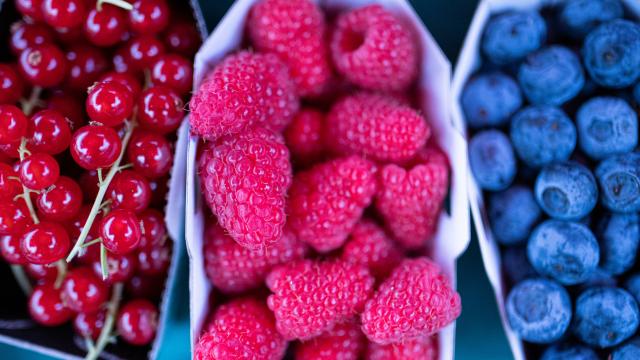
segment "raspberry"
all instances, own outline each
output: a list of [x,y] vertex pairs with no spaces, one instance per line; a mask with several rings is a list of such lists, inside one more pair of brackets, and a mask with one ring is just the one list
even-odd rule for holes
[[376,168],[374,164],[357,156],[336,159],[316,165],[307,171],[297,173],[290,190],[288,202],[289,223],[300,240],[308,244],[321,253],[340,248],[353,228],[362,215],[365,208],[369,205],[376,190],[375,172]]
[[194,360],[239,359],[266,360],[277,360],[283,357],[288,344],[276,330],[273,315],[261,301],[249,298],[240,298],[220,306],[216,311],[212,321],[208,326],[206,331],[200,338],[195,347],[194,354]]
[[319,335],[323,332],[331,329],[335,325],[347,320],[362,310],[363,305],[370,296],[373,289],[374,280],[364,266],[339,260],[329,261],[298,260],[277,267],[267,276],[266,284],[273,293],[267,300],[268,307],[275,313],[277,330],[287,339],[296,339],[307,340]]
[[225,234],[225,230],[215,223],[209,223],[205,231],[204,244],[205,269],[208,277],[215,287],[225,293],[241,293],[255,288],[262,285],[267,275],[273,266],[296,259],[303,258],[306,252],[306,247],[295,239],[292,233],[285,228],[282,238],[271,247],[262,252],[254,252],[237,244],[232,238]]
[[442,274],[438,265],[427,258],[423,257],[414,259],[405,259],[381,285],[371,299],[367,301],[364,311],[361,316],[363,333],[372,341],[382,345],[399,342],[432,335],[455,320],[461,312],[461,303],[459,295],[451,286],[448,279]]
[[331,41],[330,46],[335,66],[340,73],[352,82],[364,88],[375,90],[392,91],[401,90],[407,87],[417,77],[418,69],[418,52],[411,30],[406,27],[392,14],[379,5],[370,5],[345,13],[338,18]]
[[411,249],[422,247],[433,235],[436,229],[440,211],[448,188],[448,163],[445,155],[440,150],[432,147],[421,150],[416,159],[416,164],[408,171],[394,164],[386,165],[379,173],[379,191],[376,197],[375,205],[377,210],[384,220],[387,227],[399,243],[406,248]]
[[403,342],[384,345],[369,342],[366,353],[366,359],[371,360],[412,360],[416,359],[427,360],[434,360],[438,359],[438,352],[437,339],[434,337],[429,337],[425,338],[419,338]]
[[333,105],[328,115],[326,128],[327,132],[326,139],[332,149],[341,154],[358,154],[369,157],[375,160],[398,162],[409,160],[419,149],[425,145],[430,135],[431,131],[424,118],[414,110],[391,97],[377,94],[358,93],[339,100]]
[[325,22],[323,14],[319,7],[310,0],[261,0],[254,5],[247,20],[247,30],[252,43],[258,51],[263,52],[275,53],[287,64],[301,96],[311,96],[321,94],[327,87],[332,76],[328,47],[325,41]]
[[364,220],[360,221],[354,228],[349,238],[342,251],[342,259],[366,265],[372,274],[377,278],[382,278],[388,275],[402,259],[402,255],[393,242],[377,224],[370,220]]
[[326,332],[319,336],[305,342],[300,343],[296,348],[295,355],[295,360],[358,360],[365,346],[365,338],[355,321],[352,321],[337,325],[331,330]]
[[305,164],[313,163],[321,157],[325,149],[323,136],[325,117],[321,112],[308,108],[306,109],[301,109],[296,115],[285,131],[284,135],[286,143],[291,153],[292,158],[298,162]]
[[257,125],[265,126],[277,131],[283,130],[297,111],[299,106],[294,84],[289,75],[287,67],[274,54],[256,54],[246,51],[242,51],[223,60],[205,79],[191,100],[190,105],[191,112],[190,121],[192,132],[208,139],[215,139],[228,134],[238,133],[250,127]]
[[266,129],[255,129],[233,137],[228,136],[221,139],[215,144],[208,144],[199,161],[199,172],[203,192],[207,202],[223,228],[241,245],[253,250],[259,250],[275,242],[282,237],[282,232],[285,222],[285,194],[291,182],[292,175],[288,151],[281,136]]

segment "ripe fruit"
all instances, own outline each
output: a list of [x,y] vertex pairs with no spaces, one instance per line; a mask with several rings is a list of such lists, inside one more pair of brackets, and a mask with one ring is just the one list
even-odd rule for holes
[[10,264],[23,265],[27,262],[25,258],[22,254],[20,248],[20,237],[15,235],[2,235],[0,238],[0,252],[5,261]]
[[97,312],[101,306],[107,301],[108,295],[108,289],[104,282],[94,274],[90,268],[76,268],[67,273],[61,287],[61,297],[66,306],[78,313]]
[[363,219],[355,226],[342,250],[341,259],[357,263],[367,266],[372,274],[380,279],[385,278],[395,267],[402,260],[402,254],[396,246],[392,239],[387,236],[384,231],[371,220]]
[[[7,144],[20,142],[21,138],[26,135],[28,122],[26,117],[20,109],[13,105],[7,104],[0,104],[0,144]],[[2,93],[2,89],[0,89],[0,103],[1,103]],[[0,86],[2,86],[2,80],[0,77]],[[0,64],[0,72],[3,70]]]
[[66,56],[68,63],[68,75],[65,83],[70,87],[84,92],[102,73],[106,71],[109,66],[107,59],[101,49],[92,46],[84,45],[74,45],[67,50]]
[[[121,282],[125,282],[133,276],[137,268],[137,260],[133,254],[120,255],[110,254],[107,258],[108,277],[102,281],[108,284],[113,284]],[[101,277],[102,275],[102,265],[99,259],[97,258],[90,264],[95,275]],[[89,247],[93,249],[98,247]]]
[[114,45],[121,41],[126,33],[127,29],[126,14],[122,9],[102,2],[100,11],[96,8],[89,10],[84,23],[84,32],[85,36],[89,41],[98,46],[105,47]]
[[13,23],[11,27],[11,37],[9,41],[9,45],[14,56],[19,56],[22,51],[29,47],[53,42],[53,33],[50,28],[41,23],[34,23],[19,21],[20,22]]
[[115,162],[121,151],[122,145],[121,141],[116,131],[112,128],[105,126],[95,126],[90,125],[82,127],[75,132],[71,141],[70,150],[72,156],[78,165],[87,170],[94,170],[102,168],[108,168]]
[[171,252],[170,243],[167,241],[160,245],[152,247],[147,247],[139,249],[137,256],[138,272],[144,275],[158,275],[163,274],[168,270],[171,260]]
[[24,88],[23,80],[19,77],[15,69],[11,66],[7,64],[0,64],[0,104],[9,104],[16,103],[21,98]]
[[26,157],[20,164],[19,173],[20,180],[25,187],[34,190],[42,190],[54,184],[58,179],[60,175],[60,169],[57,161],[50,155],[43,153],[36,153]]
[[[122,57],[121,61],[125,61],[122,65],[128,64],[128,71],[140,71],[150,68],[153,64],[165,51],[164,44],[154,36],[150,35],[142,35],[132,38],[128,43],[124,45],[124,51],[121,55]],[[126,72],[126,69],[120,69],[116,66],[116,71],[121,72]],[[114,62],[118,61],[114,56]]]
[[42,5],[41,3],[43,20],[52,27],[57,28],[72,28],[82,23],[86,14],[86,1],[82,0],[42,0]]
[[106,314],[106,310],[98,310],[98,311],[86,313],[84,312],[76,315],[73,320],[73,327],[75,332],[79,335],[83,337],[89,338],[95,341],[99,336],[105,322]]
[[4,202],[0,203],[0,235],[14,235],[18,236],[22,234],[32,222],[26,203],[22,198],[16,201]]
[[360,330],[356,321],[350,321],[349,322],[338,324],[332,329],[310,340],[302,342],[297,345],[295,352],[295,360],[333,360],[337,359],[346,360],[356,360],[360,359],[360,355],[364,349],[366,343],[366,339]]
[[99,232],[102,239],[102,244],[111,252],[120,255],[126,254],[134,250],[137,246],[140,240],[140,225],[138,220],[134,213],[128,210],[120,209],[116,209],[108,213],[102,220],[99,227]]
[[70,220],[77,215],[82,205],[83,198],[81,188],[75,181],[68,177],[64,176],[60,176],[51,189],[42,192],[37,196],[36,205],[40,215],[44,218],[48,220],[61,222]]
[[165,29],[169,22],[170,11],[168,5],[165,0],[137,0],[133,2],[133,8],[129,13],[129,23],[131,30],[137,33],[144,34],[155,34],[160,32]]
[[40,324],[46,326],[57,326],[62,324],[71,319],[73,313],[70,309],[66,307],[60,296],[60,290],[55,288],[52,282],[46,282],[35,287],[29,298],[28,307],[31,318]]
[[117,82],[99,82],[89,88],[89,92],[85,104],[85,108],[89,117],[94,121],[102,123],[103,125],[113,127],[119,125],[132,115],[134,105],[134,101],[131,93],[127,87]]
[[36,113],[30,118],[27,137],[28,139],[28,150],[35,152],[43,152],[52,155],[56,155],[66,150],[70,143],[71,139],[71,133],[69,121],[65,116],[58,111],[47,109],[41,110]]
[[67,73],[67,61],[64,55],[60,49],[54,45],[49,43],[45,43],[40,45],[33,45],[25,49],[20,53],[18,61],[19,69],[22,75],[33,85],[43,87],[52,87],[60,84]]
[[147,179],[134,171],[130,170],[126,170],[119,173],[115,176],[110,184],[107,197],[113,202],[111,204],[113,209],[122,209],[129,210],[135,213],[139,213],[148,207],[151,200],[151,190]]
[[141,232],[141,238],[138,246],[140,249],[157,247],[165,242],[167,235],[167,230],[164,221],[163,214],[154,209],[146,209],[137,215],[140,222]]
[[366,353],[366,359],[371,360],[412,360],[416,359],[427,360],[434,360],[438,359],[438,347],[437,338],[432,336],[425,339],[418,339],[397,343],[382,345],[371,342],[368,345]]
[[311,163],[321,158],[325,149],[324,135],[325,119],[324,115],[320,112],[314,109],[308,108],[303,108],[296,114],[291,123],[286,129],[284,133],[285,140],[293,159],[303,164]]
[[65,257],[68,253],[70,246],[70,242],[69,237],[64,227],[58,223],[50,222],[41,222],[38,224],[31,225],[27,231],[23,233],[20,240],[21,250],[25,258],[31,263],[45,265],[53,263]]
[[151,80],[154,85],[164,85],[171,88],[179,94],[184,96],[191,91],[193,77],[192,62],[189,60],[177,54],[163,54],[156,60],[151,69]]
[[147,129],[155,131],[159,133],[164,134],[174,131],[178,128],[184,117],[184,103],[178,94],[168,87],[159,85],[147,89],[142,92],[138,100],[138,108],[137,116],[141,127]]
[[140,130],[135,132],[128,146],[127,151],[128,159],[133,165],[134,170],[149,179],[155,179],[166,175],[170,172],[173,161],[173,154],[171,145],[167,139],[160,134],[150,131],[144,131]]
[[127,302],[121,309],[117,318],[117,329],[119,336],[129,343],[135,345],[144,345],[148,344],[154,339],[158,324],[158,310],[152,303],[144,299],[137,299]]

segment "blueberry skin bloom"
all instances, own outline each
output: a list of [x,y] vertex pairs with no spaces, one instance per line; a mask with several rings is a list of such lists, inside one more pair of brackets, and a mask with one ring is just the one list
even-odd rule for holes
[[584,103],[579,109],[576,116],[579,144],[582,151],[590,157],[597,160],[613,155],[632,151],[638,144],[638,120],[637,115],[633,108],[623,99],[614,97],[596,97]]
[[498,242],[504,245],[513,245],[525,242],[529,237],[532,227],[537,223],[540,218],[542,213],[530,188],[523,186],[516,185],[502,192],[496,193],[491,195],[489,203],[489,217],[494,236]]
[[552,277],[563,285],[574,285],[588,280],[597,267],[599,260],[599,247],[596,239],[587,226],[579,223],[554,220],[547,220],[534,229],[527,245],[527,252],[529,261],[539,274]]
[[640,359],[640,337],[636,336],[625,343],[617,347],[612,353],[610,359],[613,360],[635,360]]
[[599,24],[623,17],[623,6],[619,0],[571,0],[566,2],[559,15],[559,20],[564,30],[571,36],[576,39],[582,39]]
[[604,270],[612,275],[619,275],[630,269],[635,263],[640,237],[640,217],[635,213],[629,214],[608,214],[602,217],[597,228],[597,232],[600,248],[600,267]]
[[634,84],[640,76],[640,26],[628,20],[617,19],[601,25],[587,35],[583,48],[583,60],[587,71],[595,82],[604,87],[613,88],[622,88]]
[[545,167],[539,174],[536,180],[535,187],[535,195],[538,203],[545,213],[556,219],[565,220],[577,220],[589,214],[596,205],[598,197],[598,190],[595,178],[589,169],[582,165],[575,162],[556,163]]
[[538,168],[557,162],[568,160],[576,146],[577,138],[576,128],[570,118],[560,108],[549,106],[531,106],[518,111],[512,119],[510,135],[515,152],[529,167]]
[[559,106],[572,99],[579,94],[585,83],[585,76],[579,58],[568,48],[561,46],[549,46],[528,55],[519,68],[518,80],[524,94],[532,104],[541,105],[550,105]]
[[538,49],[545,41],[547,33],[547,28],[544,19],[535,11],[524,11],[520,12],[510,12],[499,15],[491,19],[486,26],[481,45],[483,52],[492,63],[499,65],[503,65],[521,60],[530,53]]
[[640,154],[634,152],[610,157],[601,162],[596,169],[595,174],[598,180],[601,192],[601,202],[605,207],[614,212],[625,213],[636,212],[640,211]]
[[498,71],[474,76],[466,85],[461,96],[461,103],[466,119],[468,125],[473,128],[479,128],[504,125],[508,122],[511,115],[521,107],[522,103],[522,96],[519,87],[513,78]]
[[511,291],[507,297],[505,308],[510,326],[517,335],[524,340],[535,343],[550,343],[561,338],[569,326],[572,314],[571,302],[567,291],[560,285],[554,281],[542,278],[535,278],[526,280],[516,285]]
[[590,348],[583,345],[566,343],[562,343],[564,344],[554,345],[546,349],[542,356],[539,360],[599,360],[597,354]]
[[474,136],[470,142],[469,147],[469,158],[471,169],[478,184],[483,190],[498,191],[506,189],[513,181],[515,177],[517,169],[516,161],[514,152],[508,138],[502,132],[495,130],[489,130],[478,133]]
[[585,291],[577,298],[574,319],[574,333],[584,344],[602,348],[618,345],[633,335],[638,327],[640,317],[637,303],[631,295],[623,289],[612,287],[594,287]]

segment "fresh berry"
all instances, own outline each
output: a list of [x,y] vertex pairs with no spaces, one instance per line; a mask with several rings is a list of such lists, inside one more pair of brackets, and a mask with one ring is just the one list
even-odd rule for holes
[[99,78],[98,82],[115,82],[120,84],[126,87],[129,91],[133,99],[137,99],[141,91],[141,85],[139,81],[135,76],[130,73],[126,72],[122,73],[112,71],[106,73],[101,77]]
[[569,0],[562,6],[559,16],[560,25],[562,30],[574,38],[579,39],[583,38],[596,27],[601,24],[622,17],[624,12],[624,9],[620,0]]
[[137,117],[141,127],[150,130],[163,134],[169,133],[174,131],[178,128],[184,117],[184,105],[182,100],[178,94],[169,87],[159,85],[147,89],[142,92],[138,100]]
[[117,319],[117,327],[118,335],[126,342],[130,344],[140,346],[150,344],[155,337],[158,325],[158,310],[154,304],[147,300],[143,299],[135,299],[125,303],[120,310]]
[[34,45],[23,50],[20,54],[18,62],[20,73],[33,85],[43,87],[51,87],[61,84],[67,73],[67,61],[64,54],[59,48],[52,44],[45,43],[40,45]]
[[60,168],[56,159],[50,155],[43,153],[36,153],[27,157],[20,163],[19,176],[23,185],[32,190],[42,190],[54,184],[58,179],[60,175]]
[[58,270],[56,266],[45,265],[35,264],[27,262],[24,266],[24,269],[31,279],[33,279],[40,283],[52,282],[56,280],[58,276]]
[[20,21],[11,25],[11,37],[9,41],[9,45],[13,54],[18,57],[22,51],[30,47],[47,43],[53,43],[54,36],[50,28],[41,23],[32,23]]
[[22,234],[32,222],[26,203],[22,198],[17,201],[16,200],[0,203],[0,235],[14,235],[18,236]]
[[576,162],[564,162],[552,164],[546,167],[541,171],[536,179],[534,192],[538,203],[544,212],[555,219],[576,221],[589,214],[596,205],[598,197],[598,189],[595,178],[588,168]]
[[104,282],[93,273],[92,269],[86,268],[76,268],[67,273],[61,286],[61,297],[66,306],[77,313],[98,311],[101,306],[107,301],[109,291]]
[[169,22],[170,12],[168,4],[165,0],[137,0],[133,2],[133,8],[129,13],[129,26],[134,32],[142,34],[155,34],[160,32],[166,28]]
[[19,265],[23,265],[27,262],[26,258],[22,255],[20,248],[20,237],[15,235],[0,235],[0,252],[5,261],[11,264]]
[[117,159],[122,149],[122,143],[116,131],[112,128],[105,126],[94,126],[91,125],[82,127],[75,132],[71,140],[70,151],[75,162],[83,168],[89,170],[93,170],[110,167]]
[[483,52],[491,62],[500,65],[516,62],[523,59],[530,53],[538,49],[545,42],[547,34],[547,27],[543,18],[536,12],[519,12],[515,11],[513,12],[507,12],[490,19],[485,28],[481,43],[481,47]]
[[127,119],[131,117],[135,103],[131,93],[127,87],[117,82],[99,82],[89,88],[89,92],[85,104],[85,108],[89,118],[93,121],[101,123],[104,125],[113,127],[121,124]]
[[156,275],[165,274],[169,267],[171,262],[171,250],[169,241],[154,247],[141,248],[137,254],[137,268],[138,272],[144,275]]
[[8,203],[14,201],[15,197],[22,193],[23,190],[16,171],[9,165],[4,163],[0,163],[0,203]]
[[285,141],[293,159],[298,162],[304,164],[312,163],[321,158],[325,149],[324,138],[323,134],[324,130],[325,118],[321,112],[310,108],[302,108],[295,116],[284,132]]
[[43,0],[16,0],[15,3],[16,9],[23,15],[31,20],[38,21],[42,20],[42,9],[41,5]]
[[126,33],[127,27],[126,12],[118,7],[112,6],[106,3],[102,3],[100,9],[94,8],[89,11],[84,21],[84,35],[90,42],[98,46],[106,47],[115,45],[122,40]]
[[121,209],[110,211],[102,220],[99,227],[100,236],[102,239],[102,243],[107,250],[118,255],[124,255],[134,250],[140,241],[141,233],[139,221],[132,211]]
[[608,209],[614,212],[628,213],[633,212],[638,212],[640,209],[640,153],[635,152],[610,157],[599,164],[595,171],[600,187],[601,199],[601,203]]
[[181,55],[173,54],[164,54],[159,57],[151,67],[151,80],[153,84],[167,86],[183,96],[191,91],[192,87],[193,72],[192,68],[193,66],[191,61]]
[[61,325],[70,320],[73,314],[73,312],[67,307],[65,305],[60,296],[60,289],[56,289],[51,281],[35,287],[29,298],[28,304],[28,308],[31,318],[38,323],[45,326],[56,326]]
[[640,303],[640,273],[634,273],[626,280],[624,284],[624,288],[636,299],[636,301]]
[[201,35],[191,21],[180,21],[174,22],[172,21],[168,26],[167,30],[164,33],[164,42],[168,50],[168,51],[176,53],[186,57],[190,57],[194,55],[200,46],[201,40]]
[[64,176],[60,176],[60,178],[54,183],[52,188],[45,191],[40,192],[37,197],[36,204],[39,213],[44,219],[54,221],[62,222],[70,220],[78,214],[82,205],[83,199],[82,191],[80,187],[75,181],[68,177]]
[[[19,142],[27,133],[28,121],[24,113],[16,106],[8,104],[0,104],[0,144],[7,144]],[[0,86],[2,86],[1,82],[0,78]]]
[[119,65],[125,65],[132,68],[126,69],[118,69],[118,66],[115,66],[117,72],[125,72],[135,70],[139,71],[142,70],[149,69],[154,63],[165,51],[164,45],[157,37],[150,35],[140,35],[129,41],[124,47],[124,52],[120,54],[123,59],[118,59],[114,56],[113,62],[117,64],[120,60],[125,62]]
[[166,281],[166,273],[159,276],[148,276],[140,274],[134,274],[126,284],[127,293],[134,297],[142,297],[150,299],[159,299],[164,290],[164,288]]
[[41,110],[36,113],[30,118],[27,137],[28,139],[28,150],[35,152],[41,152],[53,155],[59,154],[68,148],[71,140],[71,130],[67,118],[59,112],[55,110],[45,109],[47,110]]
[[110,184],[107,197],[111,202],[112,209],[123,209],[138,213],[146,209],[150,203],[152,194],[148,181],[145,177],[132,170],[125,170],[116,174]]
[[516,159],[513,148],[508,137],[498,130],[486,130],[476,134],[471,140],[469,144],[469,162],[474,177],[480,188],[491,191],[499,191],[504,190],[510,186],[515,177],[517,169]]
[[524,243],[529,237],[532,228],[541,218],[542,212],[536,201],[532,191],[528,187],[516,185],[502,192],[492,194],[489,199],[489,217],[493,234],[497,241],[504,245],[514,245]]
[[584,345],[568,343],[562,343],[551,346],[545,350],[540,359],[543,360],[598,360],[599,358],[595,352],[590,348]]
[[640,337],[636,336],[625,343],[619,346],[612,352],[611,356],[611,360],[630,360],[640,358]]
[[519,87],[513,78],[501,72],[490,72],[480,74],[473,77],[467,82],[461,96],[461,103],[466,119],[468,125],[473,128],[482,128],[488,126],[498,126],[506,124],[509,120],[511,116],[523,104],[522,95]]
[[163,135],[150,131],[136,131],[132,137],[127,149],[127,155],[129,160],[133,165],[134,172],[141,174],[149,179],[154,179],[162,177],[166,175],[170,172],[173,161],[173,154],[170,142]]
[[66,55],[68,63],[68,74],[66,79],[66,83],[70,88],[84,91],[95,82],[98,77],[108,69],[109,63],[102,50],[96,47],[85,45],[75,45],[67,50]]
[[402,254],[391,239],[386,235],[383,229],[370,220],[361,220],[353,229],[348,240],[344,246],[341,255],[342,259],[364,265],[368,267],[372,275],[380,279],[384,278],[401,262]]
[[[120,47],[113,53],[112,58],[112,62],[113,68],[115,73],[132,73],[138,76],[139,74],[138,70],[134,64],[134,60],[130,54],[131,48],[131,42]],[[153,41],[148,44],[153,45]]]
[[166,239],[167,235],[167,231],[164,220],[163,214],[154,209],[146,209],[137,215],[140,222],[141,230],[141,238],[138,247],[141,249],[155,247],[162,245]]
[[[137,268],[137,260],[134,254],[118,255],[110,254],[107,258],[107,270],[108,276],[103,281],[109,284],[124,282],[132,278]],[[100,260],[96,259],[90,265],[95,276],[102,277],[102,265]],[[98,246],[92,248],[97,248]]]
[[25,258],[31,263],[45,265],[53,263],[63,258],[67,255],[70,248],[70,240],[65,228],[57,223],[49,222],[42,222],[31,226],[27,231],[22,234],[20,241],[21,251]]
[[43,20],[49,25],[54,28],[72,28],[82,23],[85,18],[87,10],[86,6],[87,2],[84,0],[42,0],[42,5],[41,3]]
[[295,349],[295,360],[333,360],[337,359],[344,360],[358,360],[365,347],[366,341],[364,336],[360,330],[356,321],[349,321],[335,326],[330,330],[312,339],[299,343]]
[[[79,102],[74,93],[66,92],[68,91],[59,90],[51,93],[46,99],[46,109],[55,111],[60,114],[65,118],[68,128],[69,126],[71,131],[76,129],[85,124],[84,106],[83,102]],[[65,132],[55,132],[49,135],[52,140],[46,142],[51,143],[57,143],[55,147],[62,147],[64,144],[64,149],[68,148],[71,135],[70,131]],[[65,134],[65,139],[57,139],[57,135],[61,134]],[[29,141],[34,142],[33,137]]]
[[14,67],[7,64],[0,63],[0,104],[9,104],[16,103],[22,96],[24,88],[24,83]]
[[103,327],[104,327],[106,316],[106,310],[98,310],[98,311],[86,313],[80,313],[75,316],[73,320],[73,328],[76,333],[84,338],[89,338],[93,340],[97,340]]
[[639,247],[640,235],[640,217],[635,213],[629,214],[606,214],[601,217],[596,229],[597,239],[599,240],[600,254],[600,267],[608,273],[614,275],[620,275],[630,269],[636,263],[636,255]]
[[366,359],[371,360],[413,360],[417,359],[426,360],[434,360],[438,359],[438,347],[437,340],[434,336],[423,339],[417,339],[406,341],[401,343],[397,343],[382,345],[372,342],[368,344],[366,352]]

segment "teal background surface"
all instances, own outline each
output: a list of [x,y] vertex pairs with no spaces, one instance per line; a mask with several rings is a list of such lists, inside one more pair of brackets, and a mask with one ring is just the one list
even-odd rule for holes
[[[457,323],[456,356],[457,360],[511,359],[512,357],[501,326],[493,293],[485,275],[475,233],[468,251],[463,255],[458,264],[458,288],[461,294],[463,307],[462,314]],[[411,2],[454,66],[468,26],[477,5],[477,0],[413,0]],[[159,359],[166,360],[189,359],[188,292],[186,265],[186,260],[183,256],[181,260],[181,269],[177,283],[180,287],[173,305],[175,310],[169,320]],[[210,30],[218,22],[232,2],[231,0],[200,0]],[[0,354],[4,357],[10,359],[40,360],[50,358],[5,345],[0,345]]]

